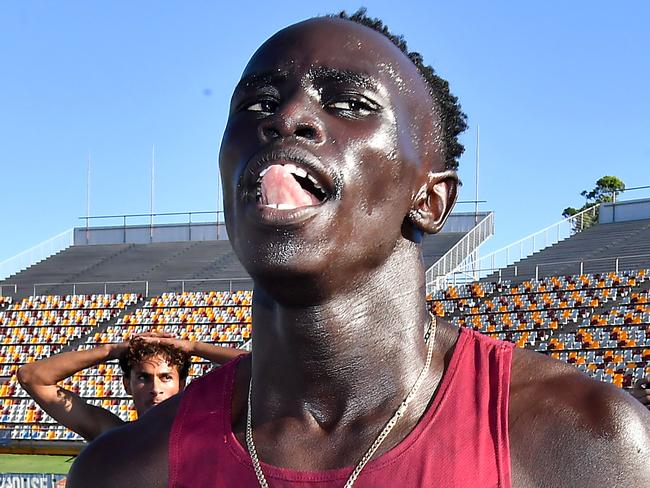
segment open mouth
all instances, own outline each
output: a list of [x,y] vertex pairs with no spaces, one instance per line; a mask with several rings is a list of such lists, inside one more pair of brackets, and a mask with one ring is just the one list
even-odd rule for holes
[[281,210],[290,210],[298,208],[319,205],[327,199],[327,194],[323,186],[309,170],[288,162],[273,164],[261,171],[256,181],[256,202],[265,207]]

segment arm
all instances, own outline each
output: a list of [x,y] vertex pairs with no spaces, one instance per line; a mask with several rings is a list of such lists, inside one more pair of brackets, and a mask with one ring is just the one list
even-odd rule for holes
[[218,346],[211,344],[195,341],[187,341],[192,345],[190,353],[195,356],[205,359],[218,364],[223,364],[243,354],[247,354],[247,351],[226,347]]
[[636,382],[634,386],[630,392],[634,398],[641,402],[644,406],[650,410],[650,377],[639,380]]
[[126,347],[127,343],[103,345],[89,350],[74,351],[58,354],[45,359],[26,364],[20,368],[17,374],[18,380],[23,387],[42,409],[59,423],[79,434],[87,440],[92,440],[104,432],[124,423],[120,418],[107,410],[90,404],[74,393],[57,385],[62,380],[84,369],[118,357]]
[[75,460],[67,477],[67,488],[112,488],[116,487],[125,488],[162,488],[168,486],[168,452],[169,436],[180,401],[179,394],[155,408],[149,410],[136,422],[130,422],[108,432],[87,446]]
[[164,343],[169,344],[187,353],[207,360],[219,364],[223,364],[239,356],[247,353],[247,351],[196,341],[183,340],[174,338],[170,333],[150,332],[136,336],[146,341]]

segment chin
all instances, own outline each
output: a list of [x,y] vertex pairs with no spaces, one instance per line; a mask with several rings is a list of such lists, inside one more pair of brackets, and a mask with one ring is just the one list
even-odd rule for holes
[[260,289],[265,294],[284,305],[303,306],[315,305],[321,303],[329,296],[330,278],[327,263],[315,262],[308,262],[304,259],[300,259],[299,262],[286,263],[272,262],[257,262],[249,271],[254,281],[256,291]]

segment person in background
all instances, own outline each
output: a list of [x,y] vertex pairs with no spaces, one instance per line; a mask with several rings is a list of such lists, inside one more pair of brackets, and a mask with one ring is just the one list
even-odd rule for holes
[[125,424],[124,420],[108,410],[91,404],[73,392],[58,385],[63,380],[87,368],[117,359],[123,372],[123,384],[126,391],[131,397],[139,417],[152,408],[178,393],[184,389],[189,371],[191,357],[196,356],[218,364],[222,364],[246,352],[199,342],[175,339],[170,334],[153,332],[139,335],[128,341],[112,344],[104,344],[91,349],[66,352],[26,364],[19,369],[17,376],[21,385],[44,411],[62,425],[82,436],[86,441],[91,441],[107,431]]

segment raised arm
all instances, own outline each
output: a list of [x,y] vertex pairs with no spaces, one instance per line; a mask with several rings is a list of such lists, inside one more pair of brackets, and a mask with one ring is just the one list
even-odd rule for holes
[[57,354],[45,359],[26,364],[19,369],[17,374],[18,380],[23,387],[42,409],[58,422],[64,426],[77,433],[90,442],[104,432],[124,423],[120,418],[107,410],[90,404],[74,393],[57,385],[62,380],[84,369],[119,357],[122,351],[127,347],[128,343],[102,345],[92,349],[68,352]]
[[650,410],[650,376],[649,376],[636,382],[630,393],[648,409]]
[[203,342],[177,339],[170,334],[162,332],[149,332],[137,336],[146,341],[155,342],[166,343],[192,355],[196,356],[221,365],[247,352],[243,350],[219,346]]

